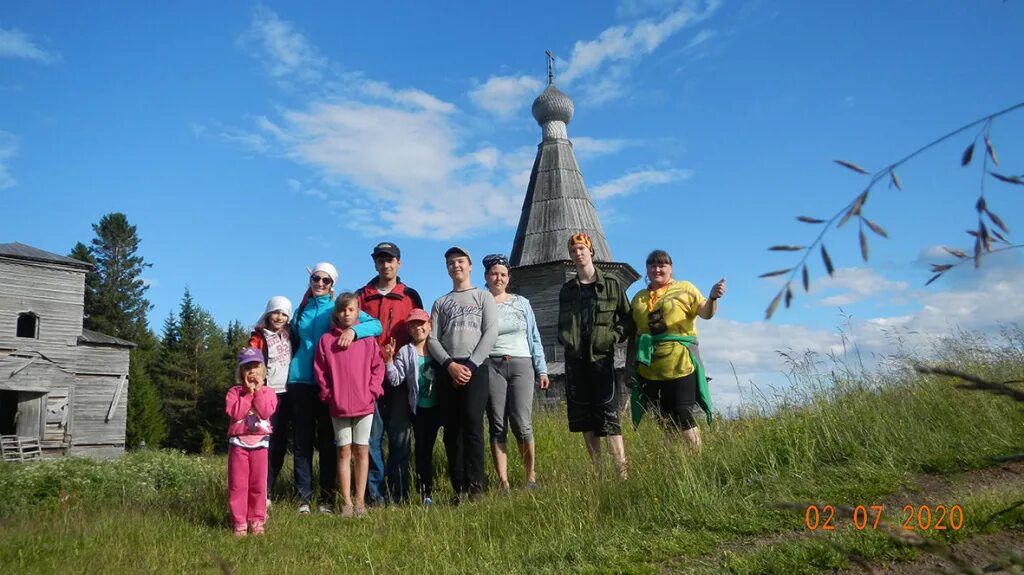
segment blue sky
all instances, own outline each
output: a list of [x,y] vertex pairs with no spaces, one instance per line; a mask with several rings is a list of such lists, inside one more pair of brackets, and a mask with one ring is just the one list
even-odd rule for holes
[[[887,229],[892,239],[871,238],[871,263],[860,262],[854,225],[825,237],[839,272],[826,282],[817,256],[810,260],[814,287],[766,324],[761,317],[780,283],[756,275],[795,264],[796,256],[765,251],[770,244],[809,244],[818,231],[793,216],[829,217],[858,194],[867,179],[831,162],[838,157],[875,170],[962,124],[1024,100],[1019,64],[1024,6],[1019,2],[811,2],[623,0],[617,3],[561,2],[471,3],[454,12],[447,3],[52,3],[13,3],[0,14],[0,194],[5,208],[0,242],[18,241],[61,254],[93,235],[90,226],[105,213],[122,210],[138,228],[147,261],[154,329],[178,304],[186,285],[219,322],[255,320],[270,295],[301,296],[308,265],[327,259],[339,266],[341,287],[358,287],[374,274],[368,252],[377,240],[392,240],[403,249],[402,277],[431,301],[449,288],[441,253],[456,242],[478,255],[509,251],[540,132],[528,109],[546,81],[545,49],[557,55],[557,83],[577,104],[569,132],[615,257],[640,269],[649,249],[665,248],[676,258],[675,275],[705,290],[726,275],[729,291],[716,320],[698,325],[711,370],[728,382],[734,365],[739,378],[716,392],[720,403],[734,403],[747,382],[777,379],[782,366],[775,349],[839,350],[843,317],[867,355],[890,352],[893,333],[909,333],[920,346],[957,326],[988,331],[1024,318],[1024,259],[1016,252],[988,259],[980,271],[958,270],[925,289],[929,263],[947,261],[938,245],[970,246],[964,230],[973,226],[982,164],[961,168],[958,157],[977,132],[965,133],[899,169],[904,192],[876,187],[864,213]],[[996,119],[990,133],[1006,174],[1024,174],[1024,110]],[[1024,210],[1024,189],[988,180],[988,204],[1015,231]]]

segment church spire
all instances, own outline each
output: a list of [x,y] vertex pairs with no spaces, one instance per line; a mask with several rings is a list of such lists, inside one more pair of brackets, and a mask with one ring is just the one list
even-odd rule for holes
[[548,77],[549,84],[533,103],[532,112],[543,134],[531,175],[511,255],[511,266],[523,266],[569,260],[565,243],[571,234],[582,232],[590,234],[595,252],[595,261],[612,262],[612,255],[605,239],[604,232],[585,184],[567,134],[567,125],[574,115],[574,105],[571,99],[554,85],[554,55],[547,50]]

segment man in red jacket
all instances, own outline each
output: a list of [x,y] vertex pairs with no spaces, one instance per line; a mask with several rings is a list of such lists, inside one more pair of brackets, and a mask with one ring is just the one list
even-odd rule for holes
[[[385,393],[377,402],[369,444],[370,464],[366,497],[369,505],[384,504],[386,497],[397,504],[408,501],[409,479],[409,432],[411,417],[408,401],[408,390],[404,382],[400,387],[385,386]],[[382,348],[394,338],[396,351],[409,342],[410,337],[406,328],[406,320],[413,309],[423,308],[421,297],[415,290],[402,283],[397,273],[401,265],[401,254],[399,248],[391,242],[381,242],[374,247],[371,255],[378,275],[357,291],[361,310],[378,319],[383,327],[378,341]],[[383,449],[383,435],[388,435],[388,451],[385,468]]]

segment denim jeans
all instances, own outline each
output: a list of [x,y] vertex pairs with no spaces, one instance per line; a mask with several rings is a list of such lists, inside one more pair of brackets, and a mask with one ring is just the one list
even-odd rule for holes
[[[386,388],[385,395],[378,400],[376,405],[369,444],[370,458],[370,467],[368,475],[367,498],[369,502],[382,503],[385,498],[395,503],[403,503],[407,501],[410,481],[409,468],[411,415],[408,403],[408,391],[405,385],[394,388]],[[384,434],[387,434],[387,455],[383,453]]]

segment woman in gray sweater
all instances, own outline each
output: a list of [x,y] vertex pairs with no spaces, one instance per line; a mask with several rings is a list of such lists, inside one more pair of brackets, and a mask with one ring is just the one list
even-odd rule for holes
[[444,423],[444,441],[448,462],[449,477],[455,494],[452,504],[458,504],[465,495],[474,501],[479,499],[485,487],[483,417],[489,398],[487,366],[483,365],[489,356],[498,334],[497,309],[494,297],[487,291],[474,288],[471,283],[472,260],[468,252],[460,247],[451,247],[445,253],[447,271],[452,280],[453,290],[434,302],[431,313],[432,328],[428,341],[429,355],[443,367],[438,372],[437,393]]

